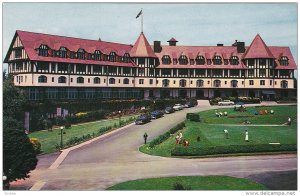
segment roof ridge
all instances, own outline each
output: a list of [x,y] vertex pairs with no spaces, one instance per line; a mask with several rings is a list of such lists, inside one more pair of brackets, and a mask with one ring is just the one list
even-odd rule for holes
[[73,37],[68,36],[56,35],[44,33],[40,33],[28,31],[20,30],[16,30],[17,33],[20,32],[28,33],[37,34],[45,35],[50,36],[60,37],[65,38],[69,38],[82,40],[89,41],[103,42],[107,43],[118,44],[122,45],[131,46],[131,44],[117,43],[116,42],[104,41],[100,40],[102,41],[96,40],[83,38]]

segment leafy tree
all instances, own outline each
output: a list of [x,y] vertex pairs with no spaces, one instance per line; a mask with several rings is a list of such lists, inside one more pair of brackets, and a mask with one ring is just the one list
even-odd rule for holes
[[24,179],[28,177],[31,170],[35,169],[37,162],[36,153],[29,139],[25,133],[24,134],[22,119],[24,112],[23,107],[26,102],[25,97],[21,91],[13,85],[12,80],[5,80],[3,84],[3,175],[8,178],[4,181],[4,189],[8,189],[10,182],[14,181],[18,179]]

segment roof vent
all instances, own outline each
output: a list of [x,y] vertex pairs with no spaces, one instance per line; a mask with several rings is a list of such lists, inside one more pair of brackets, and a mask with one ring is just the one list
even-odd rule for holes
[[169,42],[169,46],[176,46],[176,42],[179,42],[174,38],[172,38],[168,41],[166,42]]

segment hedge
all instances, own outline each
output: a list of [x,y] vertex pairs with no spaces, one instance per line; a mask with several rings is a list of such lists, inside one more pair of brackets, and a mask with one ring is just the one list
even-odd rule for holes
[[186,116],[187,120],[193,121],[196,122],[200,122],[200,115],[196,113],[187,113]]
[[240,145],[220,146],[215,146],[202,148],[198,147],[187,147],[189,148],[183,147],[176,147],[171,151],[171,155],[174,156],[198,156],[207,155],[224,154],[245,153],[266,152],[271,152],[292,151],[297,151],[297,145],[291,144],[274,145],[266,144],[260,144],[258,145]]
[[170,130],[163,134],[159,136],[153,140],[149,143],[149,147],[152,148],[157,145],[168,139],[171,135],[172,134],[173,134],[182,129],[185,127],[185,123],[183,122],[176,125],[176,126],[170,129]]

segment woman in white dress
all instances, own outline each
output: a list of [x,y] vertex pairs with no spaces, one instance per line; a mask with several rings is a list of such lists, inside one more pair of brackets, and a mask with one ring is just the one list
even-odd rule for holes
[[247,129],[245,132],[245,141],[248,142],[249,142],[248,133]]

